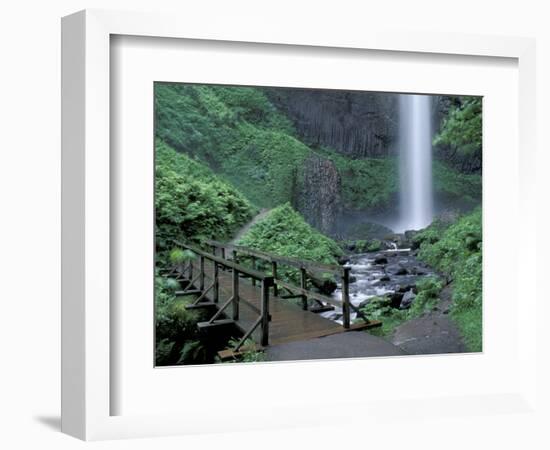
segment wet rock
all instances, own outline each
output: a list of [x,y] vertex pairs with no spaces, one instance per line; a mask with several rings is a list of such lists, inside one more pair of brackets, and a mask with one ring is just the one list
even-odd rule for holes
[[410,270],[410,272],[412,275],[416,275],[421,276],[426,274],[425,270],[421,269],[423,268],[416,267],[412,267]]
[[418,232],[419,231],[413,230],[408,230],[404,232],[404,236],[407,241],[412,241],[414,237]]
[[344,265],[348,264],[350,260],[349,256],[342,256],[338,258],[338,262],[340,265]]
[[402,293],[405,293],[412,290],[415,294],[417,293],[417,289],[415,284],[406,284],[408,285],[404,285],[398,286],[396,287],[396,291],[398,291]]
[[388,263],[388,259],[384,256],[379,256],[377,255],[374,260],[374,264],[381,265],[387,264]]
[[311,282],[314,287],[322,294],[327,295],[331,295],[335,291],[337,287],[337,283],[331,278],[322,278],[310,277]]
[[391,301],[390,306],[393,308],[400,308],[402,301],[404,294],[405,293],[395,292],[390,296]]
[[407,269],[404,265],[399,263],[400,264],[396,264],[388,265],[386,268],[386,272],[392,275],[406,275],[409,273]]
[[412,289],[406,292],[405,292],[402,298],[399,308],[402,309],[408,309],[411,305],[416,297],[416,295],[413,291]]
[[385,275],[380,278],[381,283],[382,282],[387,282],[391,281],[391,278],[387,275]]

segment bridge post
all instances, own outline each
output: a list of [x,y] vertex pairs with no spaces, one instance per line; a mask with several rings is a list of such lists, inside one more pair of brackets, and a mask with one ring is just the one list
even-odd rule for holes
[[[301,266],[300,270],[301,280],[300,278],[301,283],[300,285],[303,290],[307,290],[307,273],[305,268]],[[303,294],[302,297],[302,308],[305,312],[308,308],[307,296]]]
[[[252,269],[255,270],[256,270],[256,257],[254,256],[251,257],[252,263]],[[256,281],[253,277],[252,279],[252,285],[254,286],[256,285]]]
[[344,270],[342,280],[342,301],[343,321],[343,325],[346,329],[350,328],[350,300],[349,291],[350,267],[344,267]]
[[[276,261],[272,261],[271,263],[272,269],[272,275],[274,279],[274,280],[277,279],[277,263]],[[274,282],[273,285],[273,290],[274,296],[278,296],[278,287],[276,283],[277,282]]]
[[193,262],[191,259],[188,264],[188,276],[190,283],[193,279]]
[[204,291],[205,279],[205,259],[203,255],[201,255],[200,258],[200,269],[199,288],[201,292]]
[[263,279],[261,282],[261,345],[266,347],[269,343],[269,285],[266,281],[270,279]]
[[213,301],[214,303],[218,303],[219,297],[219,280],[218,276],[219,270],[218,263],[214,261],[213,262]]
[[232,300],[233,308],[233,320],[237,321],[239,318],[239,300],[240,302],[239,293],[239,272],[235,269],[233,269],[232,274],[232,294],[233,302]]

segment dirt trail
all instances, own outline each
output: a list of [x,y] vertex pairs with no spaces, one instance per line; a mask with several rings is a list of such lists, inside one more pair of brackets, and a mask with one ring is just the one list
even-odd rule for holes
[[458,353],[467,352],[462,336],[456,325],[449,316],[449,312],[452,301],[452,288],[449,284],[442,291],[440,295],[440,300],[436,308],[432,311],[418,318],[410,320],[396,328],[390,339],[393,344],[399,347],[409,354],[429,354]]
[[254,225],[268,215],[271,211],[271,209],[262,209],[255,217],[241,228],[230,242],[232,244],[236,244],[250,229]]

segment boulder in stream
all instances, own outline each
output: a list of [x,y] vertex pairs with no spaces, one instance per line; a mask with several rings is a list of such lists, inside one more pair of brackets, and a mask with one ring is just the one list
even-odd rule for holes
[[385,256],[377,254],[375,257],[374,262],[374,264],[381,265],[387,264],[388,263],[388,259]]
[[416,298],[416,295],[412,289],[408,291],[403,295],[399,308],[402,309],[408,309]]
[[405,266],[399,263],[400,264],[396,264],[388,265],[386,268],[386,272],[392,275],[406,275],[409,273]]

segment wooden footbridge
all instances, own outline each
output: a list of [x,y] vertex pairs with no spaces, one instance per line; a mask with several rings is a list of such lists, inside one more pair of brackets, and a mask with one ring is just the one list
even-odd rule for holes
[[[350,302],[349,293],[350,271],[348,267],[329,265],[270,254],[246,247],[208,240],[211,252],[205,251],[195,246],[179,242],[174,243],[180,248],[189,250],[196,255],[193,259],[172,269],[182,283],[183,289],[175,294],[179,296],[195,295],[196,299],[188,305],[187,309],[212,308],[212,315],[208,321],[198,323],[199,329],[204,329],[233,324],[244,334],[235,347],[227,352],[227,356],[235,355],[248,339],[252,339],[259,348],[275,344],[312,339],[347,331],[380,326],[382,322],[370,320]],[[332,298],[314,291],[311,285],[320,275],[329,273],[341,279],[341,299]],[[300,280],[299,286],[281,279],[279,275],[280,269],[293,270]],[[342,310],[342,325],[319,315],[320,312],[337,309]],[[351,309],[363,319],[362,323],[350,324]],[[299,301],[287,301],[294,298]]]

